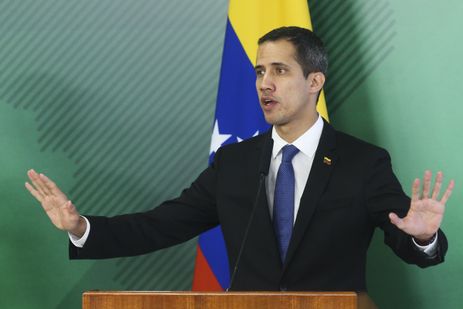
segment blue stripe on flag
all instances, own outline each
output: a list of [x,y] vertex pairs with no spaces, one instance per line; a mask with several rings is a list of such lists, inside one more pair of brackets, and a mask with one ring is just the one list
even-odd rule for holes
[[230,279],[228,258],[227,253],[220,226],[219,226],[200,235],[199,240],[199,245],[203,253],[203,254],[216,278],[219,283],[224,290],[228,287]]
[[[240,139],[246,139],[252,137],[257,132],[262,133],[266,131],[269,127],[264,118],[258,102],[258,98],[255,87],[255,74],[254,69],[228,19],[227,23],[222,61],[216,109],[216,117],[220,130],[221,134],[232,134],[223,144],[235,143]],[[228,287],[230,278],[228,259],[227,254],[220,227],[218,227],[200,235],[199,244],[204,255],[215,276],[224,290]],[[211,161],[214,154],[212,152]]]
[[[256,131],[262,132],[268,129],[268,124],[266,123],[259,105],[255,85],[255,74],[254,69],[228,19],[227,24],[222,61],[222,65],[218,93],[216,111],[216,118],[223,133],[231,134],[235,137],[246,139],[253,136]],[[236,142],[237,139],[230,138],[226,143]]]

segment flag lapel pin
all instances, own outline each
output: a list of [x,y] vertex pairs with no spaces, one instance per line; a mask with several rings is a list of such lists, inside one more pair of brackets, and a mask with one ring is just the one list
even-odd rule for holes
[[328,157],[324,156],[323,161],[323,163],[327,165],[331,165],[332,164],[332,160]]

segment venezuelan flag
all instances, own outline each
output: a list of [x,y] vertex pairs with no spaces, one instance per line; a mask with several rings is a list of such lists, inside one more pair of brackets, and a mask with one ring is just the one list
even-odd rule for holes
[[[254,68],[257,51],[257,42],[260,37],[271,30],[283,26],[297,26],[312,29],[308,5],[306,0],[230,0],[218,92],[213,134],[211,142],[210,160],[219,147],[226,144],[238,142],[264,132],[269,128],[261,112],[255,87],[255,75]],[[227,254],[220,228],[219,227],[202,234],[199,238],[193,284],[193,291],[218,291],[225,290],[229,285],[230,276]],[[317,107],[319,112],[326,120],[328,117],[324,95],[322,92]]]

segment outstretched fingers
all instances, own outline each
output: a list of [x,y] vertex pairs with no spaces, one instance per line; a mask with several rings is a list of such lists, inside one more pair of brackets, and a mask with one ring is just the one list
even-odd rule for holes
[[441,202],[444,206],[451,195],[453,189],[455,184],[454,180],[451,180],[445,192],[442,197],[440,202]]
[[440,193],[441,187],[442,186],[443,174],[441,171],[439,171],[436,176],[436,178],[434,187],[432,197],[432,199],[437,200]]
[[420,179],[416,178],[413,183],[412,186],[412,196],[411,201],[412,199],[412,203],[415,202],[419,200],[420,184]]
[[41,195],[44,196],[49,195],[49,191],[48,189],[39,175],[36,171],[31,169],[27,173],[30,180],[35,189],[40,192]]
[[41,203],[43,202],[44,197],[41,192],[35,189],[34,186],[33,186],[27,182],[26,181],[25,186],[30,193]]
[[44,186],[49,194],[58,195],[62,193],[60,189],[57,187],[55,183],[46,176],[44,174],[40,174],[39,177],[41,180]]
[[431,186],[432,172],[428,170],[426,170],[424,174],[423,181],[423,198],[428,198],[429,196]]

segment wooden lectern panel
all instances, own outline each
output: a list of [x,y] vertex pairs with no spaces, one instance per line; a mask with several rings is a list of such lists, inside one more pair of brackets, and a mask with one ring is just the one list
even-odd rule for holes
[[206,292],[202,293],[194,292],[85,292],[83,295],[83,309],[181,309],[278,309],[282,308],[289,309],[352,309],[356,308],[367,309],[376,309],[376,307],[366,294],[358,294],[354,292],[211,292]]

